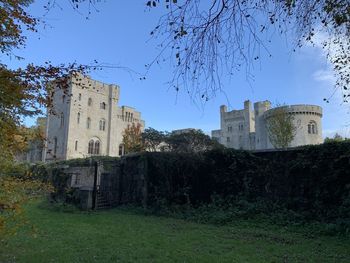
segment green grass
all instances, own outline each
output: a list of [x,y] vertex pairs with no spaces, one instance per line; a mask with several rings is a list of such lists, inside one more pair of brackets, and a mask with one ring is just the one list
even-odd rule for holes
[[294,232],[283,227],[273,226],[258,223],[241,221],[231,226],[218,226],[198,224],[176,219],[141,215],[122,209],[116,209],[93,213],[80,212],[70,213],[59,212],[49,209],[38,201],[27,206],[27,216],[37,229],[36,236],[31,233],[29,227],[20,229],[17,235],[9,238],[5,245],[0,243],[0,262],[101,262],[338,262],[350,262],[350,240],[345,238],[320,236],[316,237],[308,237],[300,232]]

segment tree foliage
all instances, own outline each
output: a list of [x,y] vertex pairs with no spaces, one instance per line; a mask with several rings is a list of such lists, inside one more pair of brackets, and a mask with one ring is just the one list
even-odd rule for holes
[[149,151],[153,152],[161,150],[161,144],[165,142],[167,134],[166,132],[156,130],[156,129],[149,127],[142,132],[142,140],[145,147],[147,151]]
[[180,132],[174,131],[169,134],[166,138],[166,142],[169,148],[169,151],[180,153],[197,153],[224,147],[216,141],[212,139],[207,135],[200,130],[191,129],[186,131]]
[[203,131],[194,129],[176,130],[172,132],[160,131],[152,128],[148,128],[143,131],[141,135],[142,139],[142,149],[147,151],[154,152],[165,152],[188,153],[197,153],[215,149],[220,149],[224,147],[215,140],[211,139],[208,135],[204,134]]
[[45,193],[50,192],[52,189],[50,184],[43,182],[40,178],[36,178],[30,171],[26,165],[10,163],[5,170],[0,169],[0,245],[3,240],[2,238],[8,235],[12,235],[16,234],[17,228],[26,223],[25,217],[23,213],[23,203]]
[[[55,80],[55,83],[65,90],[69,83],[67,82],[68,76],[80,72],[86,72],[90,69],[96,67],[97,61],[94,65],[86,66],[80,65],[76,63],[55,65],[48,62],[42,65],[29,64],[23,68],[11,69],[4,62],[6,57],[19,60],[23,59],[15,54],[16,50],[24,48],[26,43],[26,32],[38,32],[38,25],[44,21],[34,17],[26,11],[32,0],[2,0],[0,3],[0,49],[1,53],[0,60],[0,167],[0,232],[2,232],[10,222],[19,217],[19,212],[24,201],[30,197],[32,192],[42,188],[40,182],[26,178],[11,176],[14,170],[18,170],[13,158],[16,154],[25,150],[28,144],[28,141],[41,134],[34,129],[28,129],[23,126],[22,122],[24,117],[32,117],[42,113],[42,109],[47,107],[50,109],[52,105],[51,96],[53,91],[47,83]],[[20,176],[24,176],[23,170]]]
[[128,125],[126,129],[124,130],[123,134],[123,138],[124,150],[126,154],[129,153],[140,152],[146,149],[143,143],[142,136],[142,128],[140,124],[139,123],[135,125],[133,122],[132,125]]
[[268,134],[269,139],[272,145],[276,148],[287,148],[295,137],[296,129],[294,122],[294,117],[288,110],[288,106],[280,106],[273,109],[270,114],[266,118],[266,127]]
[[345,137],[345,138],[339,134],[337,132],[333,137],[333,138],[326,137],[324,141],[324,143],[339,142],[347,140],[350,140],[348,139]]
[[344,102],[349,98],[350,68],[350,8],[349,1],[339,0],[245,0],[241,1],[231,0],[215,0],[207,2],[196,0],[157,0],[155,1],[146,1],[146,5],[150,8],[161,6],[165,8],[166,14],[160,18],[159,23],[150,34],[160,41],[160,54],[150,65],[161,62],[168,59],[167,52],[171,52],[170,60],[174,63],[174,73],[171,83],[176,90],[185,89],[192,97],[198,97],[205,101],[211,98],[221,87],[221,78],[223,74],[231,74],[243,68],[249,79],[254,62],[267,55],[271,55],[269,51],[269,43],[274,33],[286,34],[293,33],[295,37],[294,48],[303,46],[309,43],[314,44],[320,35],[325,36],[322,46],[334,68],[337,79],[336,85],[343,93]]

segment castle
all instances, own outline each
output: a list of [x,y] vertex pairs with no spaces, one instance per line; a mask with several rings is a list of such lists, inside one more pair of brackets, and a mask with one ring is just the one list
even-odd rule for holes
[[[227,106],[223,105],[220,108],[220,130],[212,130],[212,137],[225,146],[231,148],[249,150],[256,150],[273,149],[274,147],[270,141],[266,125],[268,118],[270,118],[278,108],[271,108],[271,103],[267,101],[258,102],[254,103],[254,111],[252,107],[250,100],[244,102],[244,109],[238,110],[227,111]],[[292,105],[290,106],[282,106],[287,113],[293,115],[292,121],[295,128],[295,135],[289,146],[292,147],[311,144],[319,144],[323,142],[322,135],[322,108],[314,105]]]
[[103,83],[92,79],[88,76],[84,76],[76,72],[75,74],[70,76],[67,90],[54,86],[54,92],[52,98],[54,113],[48,113],[46,124],[46,143],[43,155],[43,161],[60,160],[64,160],[76,158],[82,158],[94,155],[120,156],[124,154],[123,135],[124,130],[130,125],[139,125],[142,131],[146,124],[141,118],[141,113],[130,107],[126,106],[118,107],[120,87],[116,85]]

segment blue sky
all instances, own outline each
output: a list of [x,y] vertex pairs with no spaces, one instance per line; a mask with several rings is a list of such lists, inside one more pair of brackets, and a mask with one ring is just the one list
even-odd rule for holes
[[[263,57],[251,72],[254,76],[254,81],[247,82],[245,72],[238,72],[231,78],[223,77],[223,89],[225,93],[219,93],[202,107],[197,106],[186,93],[177,93],[166,85],[172,74],[170,65],[166,63],[153,67],[145,80],[140,81],[138,77],[120,69],[109,69],[90,73],[92,77],[103,82],[119,84],[121,88],[120,105],[132,106],[141,111],[147,126],[162,130],[170,130],[190,127],[201,129],[206,132],[219,128],[219,106],[229,103],[229,109],[239,109],[243,107],[243,101],[248,99],[252,101],[269,100],[273,103],[300,104],[315,104],[323,107],[323,136],[332,136],[336,131],[350,138],[350,125],[349,105],[341,105],[340,94],[336,93],[328,104],[323,101],[323,97],[328,97],[332,94],[334,81],[331,70],[320,47],[307,46],[292,53],[292,44],[288,44],[286,38],[275,35],[269,49],[273,58]],[[25,60],[20,62],[13,60],[7,62],[12,68],[31,62],[40,64],[50,59],[54,64],[76,61],[81,64],[90,63],[96,60],[102,63],[128,67],[142,74],[145,70],[144,65],[150,63],[158,53],[156,40],[150,39],[150,31],[155,27],[163,9],[157,8],[150,11],[145,6],[145,1],[104,1],[97,5],[99,11],[93,11],[88,20],[85,16],[85,10],[80,14],[72,10],[67,0],[60,0],[61,7],[53,8],[44,18],[48,25],[40,30],[40,34],[29,34],[26,49],[16,51],[16,54],[23,56]],[[42,17],[45,12],[43,8],[47,1],[37,0],[30,8],[30,13]],[[33,124],[33,120],[26,120],[27,125]]]

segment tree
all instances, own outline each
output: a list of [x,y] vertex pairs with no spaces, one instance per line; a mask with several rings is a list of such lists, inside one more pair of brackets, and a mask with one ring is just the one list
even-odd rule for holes
[[148,151],[154,152],[160,150],[160,148],[161,144],[165,142],[166,134],[165,132],[159,131],[150,127],[150,128],[145,129],[142,133],[142,141],[145,148]]
[[272,35],[276,32],[283,34],[293,32],[295,36],[294,50],[308,43],[314,44],[319,35],[326,35],[325,40],[321,44],[333,66],[337,78],[336,87],[343,92],[344,102],[349,99],[350,67],[350,10],[349,1],[339,0],[245,0],[241,1],[233,0],[216,0],[205,2],[197,0],[157,0],[145,2],[150,9],[163,5],[166,11],[165,15],[161,17],[157,26],[151,32],[152,36],[159,39],[161,53],[149,66],[167,59],[170,50],[170,58],[174,66],[173,78],[170,82],[175,90],[183,89],[194,97],[198,97],[205,101],[214,96],[217,91],[221,89],[221,75],[226,74],[233,74],[237,70],[244,69],[250,79],[251,66],[264,54],[271,55],[268,46]]
[[269,139],[272,145],[276,148],[287,148],[295,137],[296,129],[294,122],[294,117],[288,110],[288,106],[280,106],[271,110],[270,113],[266,118],[266,127],[268,134]]
[[0,245],[3,245],[4,237],[8,235],[15,235],[18,228],[26,223],[27,221],[23,212],[22,204],[45,193],[52,191],[51,185],[40,180],[34,177],[25,164],[19,164],[11,163],[11,170],[0,170]]
[[133,123],[132,125],[128,125],[123,134],[123,139],[124,149],[125,153],[131,153],[140,152],[146,149],[145,148],[145,147],[142,140],[142,131],[141,126],[139,123],[136,125]]
[[85,66],[74,63],[64,65],[63,64],[55,66],[48,62],[43,65],[28,64],[25,68],[11,69],[2,61],[4,56],[16,59],[22,59],[15,55],[13,51],[24,47],[26,42],[26,37],[24,31],[37,32],[38,24],[43,22],[24,11],[33,0],[2,0],[0,3],[0,50],[2,54],[0,58],[0,172],[0,235],[9,229],[10,222],[18,220],[21,210],[21,205],[32,196],[44,189],[43,183],[30,176],[27,171],[13,161],[15,155],[20,152],[26,149],[28,141],[36,135],[35,131],[25,128],[22,124],[23,117],[32,117],[42,113],[42,108],[52,106],[51,95],[55,91],[46,85],[53,80],[65,91],[68,86],[68,76],[77,72],[86,72],[90,69],[96,67],[96,65]]
[[336,142],[340,142],[346,140],[347,140],[347,138],[343,138],[340,134],[336,133],[333,137],[333,138],[326,137],[324,141],[324,143]]
[[211,139],[208,135],[205,134],[200,130],[191,129],[186,131],[180,132],[174,131],[169,134],[166,138],[166,142],[169,146],[169,150],[174,152],[185,153],[195,153],[202,152],[218,148],[224,147],[215,140]]

